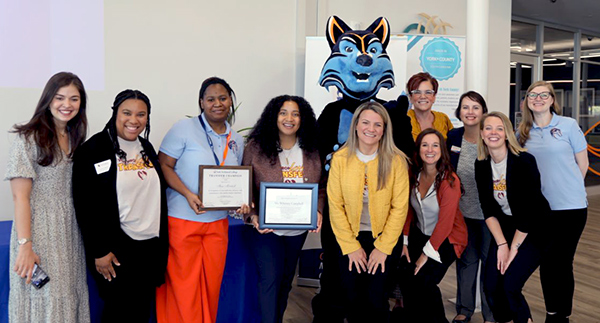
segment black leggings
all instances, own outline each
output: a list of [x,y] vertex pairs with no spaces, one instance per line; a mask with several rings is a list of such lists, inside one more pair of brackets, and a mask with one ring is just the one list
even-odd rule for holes
[[400,284],[407,316],[409,322],[447,323],[441,292],[438,286],[451,264],[456,260],[456,255],[453,247],[447,238],[441,245],[438,250],[442,262],[440,263],[430,258],[427,261],[419,271],[417,275],[414,276],[415,264],[423,252],[423,248],[430,237],[423,234],[417,227],[413,226],[410,233],[408,246],[411,263],[407,265],[405,256],[401,260],[404,264],[402,272]]
[[547,246],[543,251],[540,267],[540,278],[547,312],[554,313],[560,317],[568,317],[572,312],[574,288],[573,262],[578,243],[584,229],[587,219],[587,208],[569,210],[551,211],[549,218],[542,221],[542,225],[544,236]]
[[[497,256],[498,248],[495,242],[491,244],[487,260],[484,282],[485,295],[494,317],[499,322],[507,322],[513,319],[515,323],[526,323],[532,316],[528,305],[522,293],[523,287],[529,278],[538,267],[540,262],[541,255],[539,247],[531,242],[536,238],[529,235],[519,248],[517,255],[503,276],[497,268]],[[510,234],[505,234],[508,245],[510,245],[514,231]]]

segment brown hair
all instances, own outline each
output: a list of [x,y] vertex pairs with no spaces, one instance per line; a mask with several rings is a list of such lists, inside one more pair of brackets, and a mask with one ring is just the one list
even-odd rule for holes
[[439,85],[437,80],[427,72],[419,72],[421,73],[414,74],[408,81],[406,86],[407,94],[408,95],[410,95],[410,92],[417,89],[422,82],[428,81],[432,84],[433,88],[433,90],[436,94],[438,91],[438,87]]
[[543,86],[547,87],[550,94],[553,100],[553,103],[550,109],[551,112],[559,115],[561,114],[561,108],[556,101],[556,95],[553,87],[551,83],[542,80],[532,83],[527,90],[527,94],[523,104],[522,115],[522,120],[518,128],[519,136],[518,141],[520,145],[524,146],[526,142],[529,138],[529,134],[531,129],[533,125],[534,118],[532,113],[529,107],[529,100],[527,96],[534,88],[539,86]]
[[437,173],[434,184],[434,189],[438,190],[442,182],[447,179],[452,188],[455,180],[453,175],[454,171],[443,135],[438,131],[432,128],[428,128],[420,132],[415,141],[416,148],[413,160],[412,175],[411,177],[412,187],[415,187],[419,185],[417,178],[419,173],[423,170],[423,161],[420,155],[420,146],[423,140],[426,135],[433,134],[437,136],[440,144],[441,155],[436,165]]
[[26,124],[20,125],[15,125],[13,131],[28,138],[32,136],[38,148],[39,156],[37,161],[39,165],[44,166],[51,165],[56,158],[62,158],[59,145],[53,116],[50,110],[50,105],[59,89],[66,86],[73,85],[78,89],[80,97],[80,105],[78,113],[67,124],[67,132],[71,149],[68,158],[72,157],[74,151],[85,139],[87,132],[87,124],[86,107],[87,99],[84,87],[79,77],[72,73],[68,72],[59,72],[51,77],[46,84],[32,117]]

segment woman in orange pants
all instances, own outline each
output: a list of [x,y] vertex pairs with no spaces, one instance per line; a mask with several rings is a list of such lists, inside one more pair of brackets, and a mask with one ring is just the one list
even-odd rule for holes
[[[200,89],[199,101],[202,114],[195,118],[187,118],[176,123],[164,138],[160,149],[159,158],[166,180],[170,187],[167,191],[169,239],[169,254],[167,267],[166,282],[157,292],[157,319],[159,323],[198,322],[207,323],[216,321],[220,288],[224,270],[228,243],[228,226],[227,211],[202,211],[203,204],[198,195],[198,165],[241,165],[243,150],[243,138],[232,129],[226,119],[234,110],[234,93],[228,83],[218,77],[212,77],[205,80]],[[250,208],[245,206],[237,212],[248,213]]]

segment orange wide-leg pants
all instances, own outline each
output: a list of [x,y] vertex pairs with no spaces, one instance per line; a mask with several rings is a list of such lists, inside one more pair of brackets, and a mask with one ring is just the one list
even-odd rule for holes
[[219,296],[226,258],[228,242],[228,218],[210,223],[204,223],[168,217],[169,239],[169,252],[165,284],[158,288],[156,297],[157,323],[216,323]]

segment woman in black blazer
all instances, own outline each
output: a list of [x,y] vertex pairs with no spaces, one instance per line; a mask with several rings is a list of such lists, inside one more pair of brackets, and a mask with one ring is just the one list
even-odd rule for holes
[[[105,303],[102,315],[102,322],[148,322],[154,297],[155,288],[163,283],[168,253],[166,185],[155,150],[148,140],[150,103],[146,95],[136,90],[125,90],[118,94],[112,107],[113,113],[104,130],[94,135],[77,150],[74,157],[73,176],[73,193],[76,215],[83,239],[89,268],[97,284],[100,295]],[[144,131],[144,138],[138,136]]]
[[483,210],[486,223],[496,242],[491,244],[486,269],[484,283],[485,294],[497,322],[508,322],[512,320],[516,323],[532,322],[531,312],[521,291],[526,281],[539,265],[541,243],[539,233],[536,229],[541,216],[550,211],[549,204],[542,194],[540,177],[535,158],[519,145],[514,134],[511,122],[505,115],[499,112],[491,112],[483,117],[481,124],[481,134],[478,140],[478,159],[475,164],[475,174],[481,206]]

